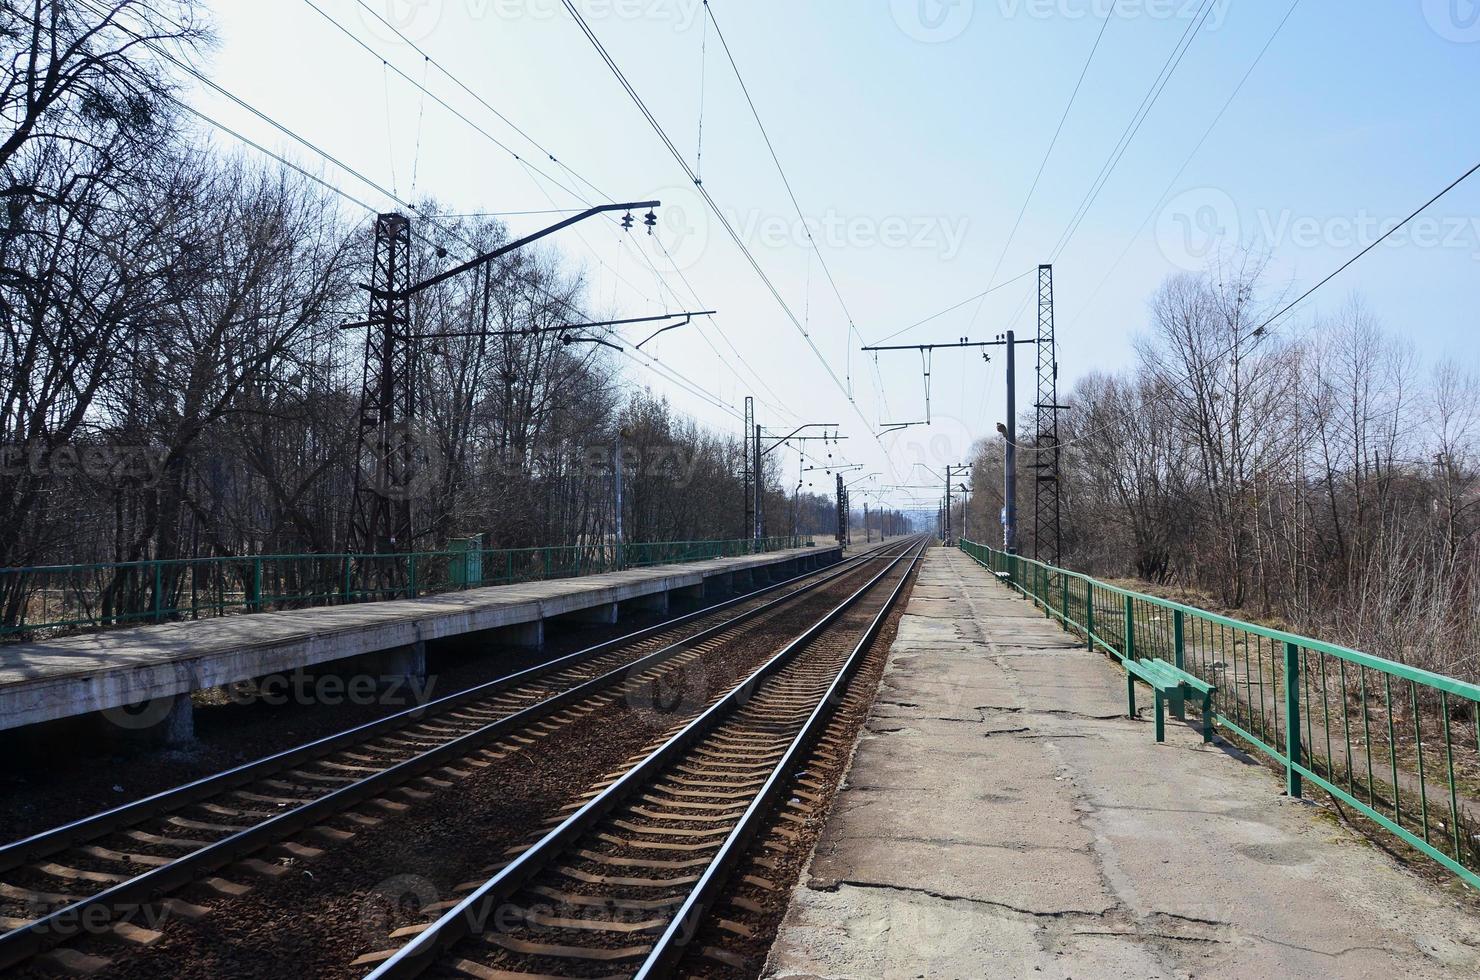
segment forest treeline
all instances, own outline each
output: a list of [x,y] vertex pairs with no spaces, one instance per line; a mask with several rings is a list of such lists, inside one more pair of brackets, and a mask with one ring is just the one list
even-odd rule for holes
[[[344,548],[353,493],[366,331],[341,328],[364,317],[375,221],[296,169],[219,149],[179,101],[183,65],[205,65],[213,42],[206,5],[190,0],[4,0],[0,2],[1,108],[9,132],[0,153],[0,567],[194,556],[338,552]],[[740,423],[729,433],[709,431],[634,383],[608,349],[527,331],[573,321],[589,301],[580,272],[553,247],[518,250],[480,274],[460,276],[416,296],[411,325],[415,333],[492,332],[425,342],[419,360],[417,421],[406,434],[426,462],[410,485],[416,535],[401,550],[431,550],[475,534],[490,548],[572,544],[601,539],[614,531],[612,445],[623,433],[627,541],[746,538]],[[412,275],[419,280],[510,237],[496,220],[454,216],[436,200],[425,200],[414,217]],[[788,486],[771,470],[765,500],[768,533],[831,532],[837,525],[832,499]]]
[[[1261,256],[1231,255],[1217,260],[1205,273],[1174,275],[1155,294],[1131,367],[1087,376],[1062,399],[1073,408],[1063,416],[1064,564],[1077,570],[1191,587],[1226,607],[1283,620],[1301,631],[1453,675],[1480,678],[1480,387],[1470,349],[1422,358],[1399,331],[1389,329],[1357,295],[1332,315],[1302,323],[1286,318],[1264,327],[1283,304]],[[973,527],[997,527],[1003,457],[1000,439],[977,444]],[[1032,555],[1032,478],[1021,485],[1022,551]],[[1023,458],[1031,462],[1036,447],[1025,440]]]

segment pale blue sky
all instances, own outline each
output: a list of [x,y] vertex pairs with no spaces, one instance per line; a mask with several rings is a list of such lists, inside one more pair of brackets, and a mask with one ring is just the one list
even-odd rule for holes
[[[1164,277],[1201,257],[1219,228],[1272,249],[1274,288],[1299,293],[1364,245],[1361,224],[1401,218],[1480,158],[1480,9],[1468,0],[1302,0],[1241,92],[1157,211],[1160,195],[1289,8],[1288,0],[1214,0],[1214,9],[1067,247],[1055,259],[1060,356],[1066,386],[1088,371],[1127,364],[1151,294]],[[1110,0],[713,0],[715,11],[860,334],[871,342],[984,289],[1101,24]],[[664,198],[662,239],[705,305],[722,311],[713,326],[670,332],[650,346],[663,361],[735,408],[754,391],[762,423],[843,422],[844,455],[893,481],[921,482],[917,459],[939,470],[1002,418],[1001,363],[947,353],[934,359],[933,426],[874,441],[872,423],[924,418],[920,358],[897,354],[871,369],[808,245],[711,27],[704,87],[703,179],[840,378],[852,369],[857,411],[832,384],[801,336],[703,207],[676,165],[558,0],[366,0],[391,16],[486,101],[614,199]],[[454,210],[505,212],[580,205],[393,76],[302,0],[222,0],[217,11],[221,45],[209,70],[220,83],[401,195],[432,193]],[[1121,0],[996,281],[1008,280],[1047,259],[1200,2],[1196,0]],[[1480,246],[1480,176],[1442,201],[1415,239],[1379,249],[1318,295],[1290,328],[1362,291],[1376,315],[1431,359],[1448,354],[1473,361]],[[582,0],[587,19],[692,166],[696,158],[704,23],[699,0]],[[557,241],[591,278],[591,308],[621,316],[647,315],[693,299],[645,235],[620,245],[613,226],[593,222]],[[970,329],[975,303],[899,339],[985,339],[1013,324],[1030,293],[1027,278],[988,297]],[[220,99],[198,93],[197,104],[376,205],[391,204]],[[422,79],[425,65],[351,0],[312,0],[407,73]],[[575,180],[433,69],[425,84],[567,187]],[[628,371],[713,427],[739,431],[733,415],[631,364]],[[510,218],[516,232],[548,224],[548,215]],[[730,344],[772,389],[759,387]],[[663,287],[639,251],[666,273]],[[1014,325],[1032,331],[1030,309]]]

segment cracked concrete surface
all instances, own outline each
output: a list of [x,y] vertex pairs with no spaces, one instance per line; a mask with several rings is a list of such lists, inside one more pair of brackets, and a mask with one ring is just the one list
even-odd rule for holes
[[1450,898],[1302,803],[1283,799],[1279,779],[1222,745],[1203,746],[1194,730],[1169,720],[1167,744],[1155,744],[1149,723],[1125,718],[1122,676],[1099,654],[1090,654],[958,551],[930,550],[891,652],[888,672],[843,787],[767,963],[766,976],[779,978],[1112,977],[1455,977],[1480,975],[1480,922]]

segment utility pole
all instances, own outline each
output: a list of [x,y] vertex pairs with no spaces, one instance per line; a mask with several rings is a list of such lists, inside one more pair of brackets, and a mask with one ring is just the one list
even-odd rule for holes
[[[1003,515],[1004,549],[1016,554],[1016,389],[1015,349],[1018,344],[1036,344],[1037,340],[1018,340],[1011,329],[992,341],[976,342],[964,337],[953,343],[904,345],[868,346],[861,348],[866,352],[909,350],[928,352],[938,348],[969,348],[982,349],[1002,346],[1006,349],[1007,401],[1006,408],[1007,418],[1005,423],[998,423],[998,429],[1007,439],[1004,470],[1004,504]],[[940,529],[945,533],[948,525],[944,509],[940,514]],[[984,359],[991,360],[984,352]]]
[[756,427],[755,423],[754,400],[753,396],[746,396],[744,408],[745,415],[743,437],[743,492],[742,509],[744,517],[740,538],[758,539],[757,525],[755,517],[755,498],[751,483],[754,479],[755,452],[752,441],[754,437]]
[[842,474],[838,474],[838,545],[848,545],[848,492],[842,485]]
[[864,504],[864,524],[866,544],[871,544],[871,533],[869,521],[869,507],[867,499]]
[[1041,558],[1051,564],[1059,564],[1062,557],[1061,509],[1062,505],[1061,458],[1058,413],[1067,409],[1057,403],[1057,367],[1053,299],[1053,270],[1051,265],[1040,265],[1038,271],[1038,296],[1039,300],[1036,417],[1036,449],[1033,466],[1035,472],[1034,557]]
[[837,540],[840,545],[846,545],[846,494],[842,474],[837,474],[836,482],[837,522]]
[[623,497],[623,448],[622,433],[619,427],[615,436],[613,451],[613,468],[615,499],[614,528],[615,562],[618,568],[621,568],[624,537],[623,516],[624,512]]
[[1004,550],[1010,554],[1017,554],[1017,515],[1016,496],[1017,480],[1016,457],[1017,438],[1016,433],[1016,390],[1015,339],[1013,330],[1007,330],[1006,335],[1007,340],[1006,377],[1007,398],[1005,432],[1006,439],[1004,473],[1004,505],[1003,516]]
[[799,494],[803,481],[803,460],[799,456],[799,478],[793,492],[791,516],[791,533],[794,538],[799,535]]
[[758,552],[765,535],[764,504],[763,454],[761,448],[761,426],[757,423],[754,427],[753,441],[754,455],[754,478],[753,482],[754,504],[754,539]]
[[[840,524],[844,543],[851,543],[851,486],[881,475],[877,470],[856,479],[851,483],[845,484],[840,473],[838,477],[839,499],[841,503],[840,510]],[[865,502],[864,512],[866,536],[867,536],[867,517],[868,513],[867,502]]]
[[786,435],[775,439],[769,446],[763,447],[764,436],[762,426],[753,422],[753,406],[747,398],[747,415],[753,424],[746,430],[753,433],[754,499],[754,539],[757,549],[765,534],[763,461],[765,456],[794,439],[800,442],[817,440],[836,443],[847,437],[833,436],[803,436],[798,434],[810,428],[839,428],[836,423],[809,423],[799,426]]
[[951,546],[952,532],[952,494],[953,490],[952,479],[961,472],[970,470],[970,464],[964,464],[957,466],[947,464],[945,471],[945,542],[947,546]]
[[383,553],[412,548],[411,470],[414,466],[412,426],[417,413],[417,349],[415,339],[410,337],[410,274],[411,226],[407,216],[390,212],[376,217],[365,352],[356,459],[355,488],[346,545],[347,552]]
[[[412,503],[421,464],[414,427],[418,405],[418,335],[411,329],[411,299],[420,293],[463,274],[489,267],[499,258],[571,226],[604,213],[628,210],[625,228],[632,228],[631,210],[649,208],[644,220],[650,234],[657,224],[655,209],[661,201],[598,205],[413,284],[411,277],[411,221],[406,215],[392,212],[376,216],[368,319],[341,325],[341,329],[367,328],[356,456],[355,490],[345,542],[348,552],[392,553],[415,548]],[[565,342],[609,343],[595,338],[569,338]]]

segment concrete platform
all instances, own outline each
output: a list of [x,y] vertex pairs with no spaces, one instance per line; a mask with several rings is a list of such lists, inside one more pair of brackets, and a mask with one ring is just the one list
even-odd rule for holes
[[1287,800],[1278,776],[1226,744],[1203,745],[1194,730],[1169,720],[1167,744],[1156,745],[1149,721],[1125,718],[1123,675],[1102,655],[1089,653],[965,555],[953,550],[930,550],[894,644],[882,690],[856,751],[847,780],[798,888],[766,968],[767,977],[1323,978],[1468,977],[1480,976],[1480,919],[1310,804]]
[[[411,674],[425,670],[425,643],[460,638],[539,646],[545,621],[562,617],[591,622],[615,623],[624,608],[667,609],[669,596],[703,597],[710,589],[725,593],[838,561],[842,552],[835,544],[749,556],[666,565],[584,577],[483,588],[416,599],[261,613],[148,626],[0,647],[0,730],[147,703],[155,707],[146,717],[150,726],[164,723],[166,711],[188,712],[191,692],[360,656],[376,655],[376,669]],[[189,737],[188,724],[180,723],[174,734]],[[147,727],[131,721],[125,727]]]

